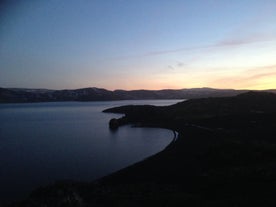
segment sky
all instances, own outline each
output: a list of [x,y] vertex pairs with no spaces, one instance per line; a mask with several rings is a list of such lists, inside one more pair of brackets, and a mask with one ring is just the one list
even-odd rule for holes
[[90,87],[106,88],[110,90],[119,89],[131,90],[136,89],[174,89],[208,87],[217,88],[250,89],[271,89],[276,87],[276,0],[131,0],[7,0],[0,3],[0,87],[64,89],[72,89]]

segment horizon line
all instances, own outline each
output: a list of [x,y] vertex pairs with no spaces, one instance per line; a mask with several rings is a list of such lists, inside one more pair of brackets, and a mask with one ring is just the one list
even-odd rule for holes
[[46,90],[53,91],[72,90],[91,89],[101,89],[114,92],[115,91],[153,91],[172,90],[182,90],[201,89],[220,90],[233,90],[240,91],[244,90],[249,91],[259,91],[276,90],[276,88],[260,89],[253,89],[243,88],[239,89],[231,88],[223,88],[205,87],[196,87],[178,88],[170,88],[152,89],[147,89],[143,88],[137,89],[109,89],[101,87],[92,86],[77,88],[68,88],[58,89],[42,88],[38,88],[20,87],[4,87],[0,86],[0,90],[1,88],[3,89],[16,90]]

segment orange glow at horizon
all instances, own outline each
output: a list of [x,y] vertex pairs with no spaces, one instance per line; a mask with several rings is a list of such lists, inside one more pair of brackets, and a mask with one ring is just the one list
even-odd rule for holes
[[136,77],[134,78],[130,77],[126,80],[121,80],[119,83],[117,82],[109,85],[108,89],[113,90],[117,89],[130,90],[137,90],[141,89],[150,90],[175,89],[194,88],[208,87],[212,88],[225,89],[242,89],[257,90],[276,89],[276,64],[271,66],[267,66],[255,68],[248,70],[241,71],[237,70],[236,72],[230,71],[225,71],[219,72],[217,71],[193,73],[181,74],[159,74],[154,76],[140,77]]

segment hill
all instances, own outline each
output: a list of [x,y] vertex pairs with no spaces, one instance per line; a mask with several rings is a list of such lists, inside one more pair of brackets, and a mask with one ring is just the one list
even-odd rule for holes
[[71,90],[58,90],[36,89],[4,88],[0,88],[0,103],[16,103],[39,102],[48,102],[71,101],[102,101],[125,100],[166,99],[188,99],[195,98],[214,97],[218,97],[231,96],[239,94],[246,91],[242,90],[223,89],[201,88],[188,89],[172,90],[130,90],[132,91],[120,90],[111,91],[104,89],[98,88],[92,87],[94,88],[86,88]]

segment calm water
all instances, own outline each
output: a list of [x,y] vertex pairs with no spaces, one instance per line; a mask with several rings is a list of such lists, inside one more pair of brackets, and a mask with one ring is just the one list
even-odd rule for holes
[[38,186],[50,184],[58,180],[70,179],[84,181],[90,181],[120,169],[143,159],[162,150],[173,139],[173,134],[170,130],[147,128],[132,128],[129,126],[122,127],[114,133],[109,130],[108,123],[111,118],[120,117],[120,115],[101,113],[104,109],[116,106],[133,104],[171,105],[181,100],[148,100],[146,101],[124,101],[102,102],[31,103],[25,104],[0,104],[0,201],[24,197],[33,189]]

